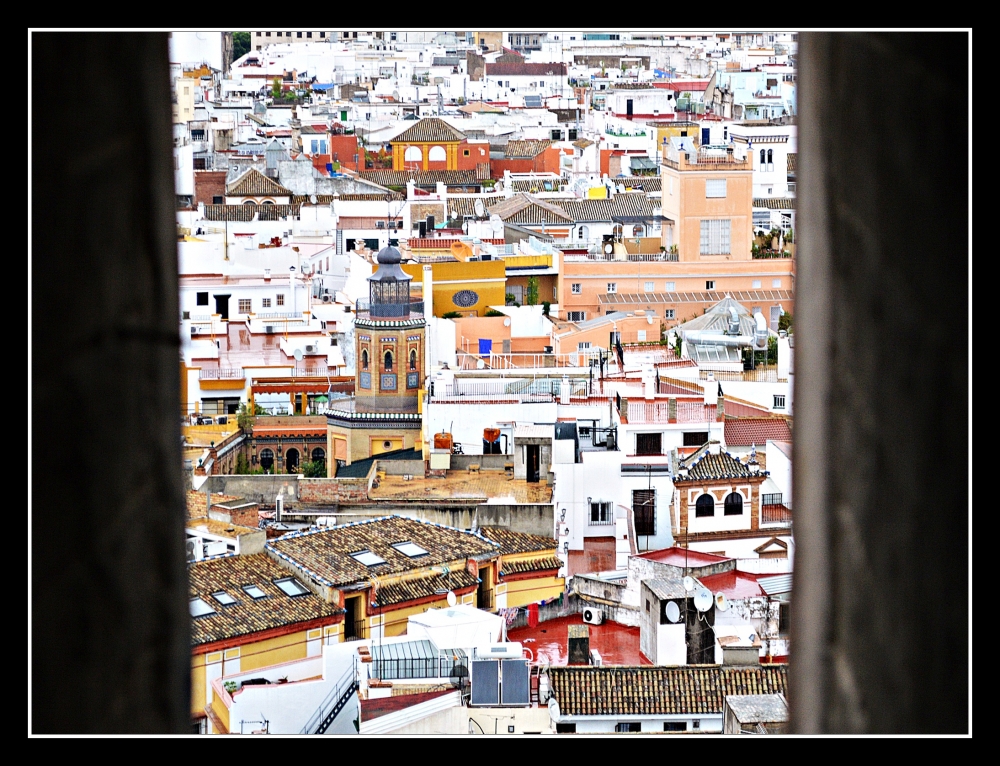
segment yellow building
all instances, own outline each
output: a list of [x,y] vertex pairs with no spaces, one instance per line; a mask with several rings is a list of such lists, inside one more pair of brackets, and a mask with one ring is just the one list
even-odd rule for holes
[[214,558],[191,564],[188,568],[192,647],[191,708],[192,721],[207,733],[226,733],[231,730],[227,709],[213,691],[212,682],[225,676],[320,654],[322,644],[340,642],[343,631],[344,613],[338,591],[325,591],[321,597],[305,586],[309,578],[299,578],[264,554]]
[[[466,316],[484,316],[490,306],[505,305],[506,285],[505,261],[501,260],[467,261],[437,262],[430,264],[433,283],[433,315],[440,317],[449,312],[458,312]],[[423,286],[423,264],[402,264],[403,271],[412,277],[415,285]]]
[[551,538],[513,531],[502,527],[487,526],[480,529],[480,535],[500,545],[501,556],[497,564],[498,580],[495,589],[499,607],[513,608],[558,598],[565,591],[565,579],[557,575],[562,564],[557,555],[557,541]]

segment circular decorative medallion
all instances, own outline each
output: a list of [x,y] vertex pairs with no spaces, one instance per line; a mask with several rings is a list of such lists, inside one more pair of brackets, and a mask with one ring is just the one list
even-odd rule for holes
[[478,303],[479,297],[477,293],[471,290],[461,290],[453,294],[452,300],[455,305],[464,308],[469,308]]

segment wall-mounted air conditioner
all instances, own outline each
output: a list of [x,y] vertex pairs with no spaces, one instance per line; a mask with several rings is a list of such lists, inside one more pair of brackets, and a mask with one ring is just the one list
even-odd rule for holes
[[604,616],[602,611],[591,607],[586,607],[583,612],[583,619],[584,623],[596,625],[602,624],[604,620]]
[[266,325],[265,328],[265,333],[268,334],[273,334],[274,330],[273,326],[271,325]]
[[318,353],[318,347],[315,345],[305,345],[305,354],[314,354]]

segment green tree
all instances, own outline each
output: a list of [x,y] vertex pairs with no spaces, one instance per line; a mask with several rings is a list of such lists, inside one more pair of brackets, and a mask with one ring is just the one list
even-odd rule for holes
[[777,338],[774,336],[768,336],[767,359],[767,364],[777,364]]
[[246,456],[242,451],[237,456],[235,469],[235,473],[239,475],[245,475],[250,473],[250,466]]
[[527,278],[526,301],[526,305],[538,305],[538,278],[533,276]]
[[779,331],[783,330],[790,333],[793,323],[793,318],[791,314],[783,311],[779,318],[778,327]]
[[303,461],[300,467],[300,472],[307,478],[324,478],[327,476],[326,469],[326,465],[324,461]]
[[234,60],[238,59],[251,50],[251,38],[249,32],[233,32],[233,52]]
[[272,83],[272,97],[275,99],[279,99],[281,96],[281,82],[280,78],[275,77]]
[[248,409],[247,403],[242,403],[237,413],[237,424],[243,431],[248,432],[252,431],[252,428],[255,421],[255,416],[267,414],[265,409],[254,402],[254,408],[252,412]]

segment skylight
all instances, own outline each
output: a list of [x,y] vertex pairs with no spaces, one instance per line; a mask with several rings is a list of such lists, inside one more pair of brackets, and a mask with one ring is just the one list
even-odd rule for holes
[[224,591],[220,591],[212,594],[213,598],[221,604],[227,606],[236,603],[236,599],[232,596]]
[[244,585],[242,588],[246,593],[256,600],[259,599],[266,598],[266,593],[261,588],[256,585]]
[[307,588],[294,578],[288,578],[275,581],[275,585],[287,595],[291,597],[305,595],[310,592]]
[[215,610],[206,602],[202,598],[191,599],[189,603],[190,613],[193,618],[201,617],[215,613]]
[[350,554],[355,560],[369,567],[381,564],[386,563],[384,559],[369,550],[365,550]]
[[407,556],[412,558],[428,554],[428,551],[410,541],[406,541],[406,542],[394,543],[392,547]]

